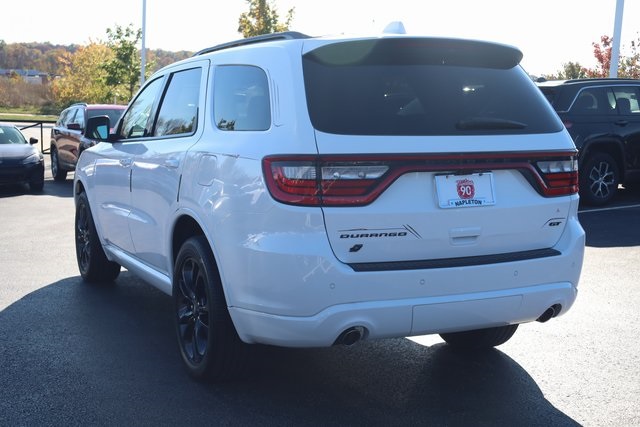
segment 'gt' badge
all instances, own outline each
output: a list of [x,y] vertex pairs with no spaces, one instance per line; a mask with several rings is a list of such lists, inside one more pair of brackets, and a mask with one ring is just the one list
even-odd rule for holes
[[472,199],[475,195],[475,187],[473,181],[469,179],[464,179],[456,181],[457,190],[458,196],[462,199]]

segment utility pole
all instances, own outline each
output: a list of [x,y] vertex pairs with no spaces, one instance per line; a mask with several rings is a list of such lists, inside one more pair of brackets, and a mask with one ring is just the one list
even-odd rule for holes
[[145,79],[146,54],[145,42],[146,32],[146,0],[142,0],[142,35],[141,58],[141,67],[140,86],[144,85]]
[[616,9],[614,25],[614,29],[613,42],[612,46],[611,55],[609,75],[610,78],[616,78],[618,75],[618,67],[620,52],[620,42],[623,16],[624,0],[616,0]]

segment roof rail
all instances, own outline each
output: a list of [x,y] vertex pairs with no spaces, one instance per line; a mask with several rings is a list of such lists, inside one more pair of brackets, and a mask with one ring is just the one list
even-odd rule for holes
[[312,37],[310,36],[299,32],[291,31],[283,32],[260,35],[224,43],[203,49],[194,54],[193,56],[197,56],[217,51],[235,47],[259,43],[280,40],[304,39]]
[[595,77],[593,78],[581,78],[567,79],[566,81],[569,83],[578,82],[601,81],[626,81],[624,82],[633,81],[637,81],[637,79],[626,77]]

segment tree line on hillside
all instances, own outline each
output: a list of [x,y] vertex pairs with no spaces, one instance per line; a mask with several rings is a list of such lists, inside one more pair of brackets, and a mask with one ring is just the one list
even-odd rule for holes
[[[86,45],[65,46],[48,43],[18,43],[8,44],[0,39],[0,68],[15,70],[36,70],[48,76],[46,83],[39,85],[26,82],[17,72],[9,72],[5,79],[0,76],[0,109],[24,109],[45,114],[56,114],[74,102],[126,104],[139,88],[141,69],[141,55],[137,46],[141,39],[141,30],[131,26],[106,29],[107,41],[90,42]],[[288,30],[293,17],[294,9],[290,9],[284,22],[280,22],[280,18],[276,7],[269,0],[245,0],[249,10],[241,14],[238,21],[238,33],[246,37]],[[147,50],[145,58],[145,72],[146,76],[166,65],[191,56],[192,52],[171,52],[163,50]]]
[[[60,76],[63,70],[62,64],[59,60],[61,57],[75,54],[83,46],[74,44],[70,45],[56,45],[48,42],[42,43],[30,42],[32,43],[6,43],[0,39],[0,69],[11,70],[36,70],[45,73],[51,77]],[[185,51],[173,52],[160,49],[147,50],[148,57],[151,62],[155,63],[158,69],[164,66],[192,55],[192,52]]]
[[[140,76],[140,51],[135,47],[140,37],[140,32],[135,31],[130,27],[123,28],[108,29],[109,42],[92,42],[87,45],[56,45],[49,43],[6,43],[0,39],[0,67],[5,75],[0,77],[0,108],[30,108],[44,114],[56,114],[62,109],[74,102],[105,103],[126,103],[137,88]],[[147,51],[146,61],[147,65],[147,75],[164,66],[191,56],[192,52],[185,51],[173,52],[157,49]],[[33,70],[48,77],[41,84],[29,83],[22,78],[20,71]]]

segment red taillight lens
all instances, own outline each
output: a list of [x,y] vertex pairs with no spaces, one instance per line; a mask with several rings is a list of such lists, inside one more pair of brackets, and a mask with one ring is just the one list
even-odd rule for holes
[[264,163],[264,170],[269,190],[276,200],[290,204],[313,206],[323,205],[327,206],[360,205],[369,203],[381,191],[376,191],[378,185],[389,169],[388,165],[367,162],[339,161],[324,162],[319,158],[312,161],[303,158],[299,160],[283,158],[265,158]]
[[539,161],[536,164],[546,184],[543,189],[545,196],[557,196],[574,194],[578,192],[578,170],[577,159],[574,157],[564,159]]
[[299,160],[301,161],[283,160],[279,161],[273,160],[265,160],[265,174],[269,190],[276,199],[285,203],[311,206],[320,204],[319,192],[317,176],[317,167],[315,161]]

